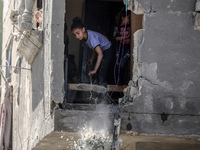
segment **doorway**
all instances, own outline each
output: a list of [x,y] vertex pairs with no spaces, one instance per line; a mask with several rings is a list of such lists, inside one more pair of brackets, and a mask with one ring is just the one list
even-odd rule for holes
[[[71,23],[73,18],[77,16],[81,18],[87,29],[89,29],[100,33],[107,37],[112,43],[113,55],[112,63],[107,76],[108,88],[107,87],[111,99],[117,103],[117,99],[123,96],[123,89],[128,86],[128,81],[131,80],[132,74],[133,60],[132,56],[133,48],[133,36],[131,36],[131,47],[129,63],[127,67],[126,73],[127,82],[124,84],[118,85],[114,76],[116,72],[115,68],[116,62],[116,55],[115,51],[117,46],[115,39],[113,36],[114,27],[116,26],[116,18],[117,14],[121,11],[124,6],[123,0],[86,0],[78,1],[66,0],[66,23],[69,29],[68,30],[69,43],[67,45],[67,54],[68,62],[72,57],[74,61],[73,63],[76,67],[76,74],[78,79],[78,83],[71,82],[69,79],[69,68],[70,70],[69,64],[66,63],[68,71],[66,78],[68,82],[67,85],[68,88],[66,92],[68,95],[67,97],[73,98],[73,100],[65,100],[71,103],[88,103],[87,99],[90,94],[90,91],[83,91],[76,88],[76,84],[82,83],[91,84],[91,80],[88,74],[90,68],[87,65],[87,60],[91,57],[92,51],[81,42],[74,38],[70,30]],[[142,27],[142,16],[136,15],[132,12],[130,17],[132,34],[138,29]],[[94,76],[92,81],[95,85],[95,80],[96,76]],[[74,93],[74,97],[70,95],[71,92]],[[80,8],[75,10],[73,7]]]

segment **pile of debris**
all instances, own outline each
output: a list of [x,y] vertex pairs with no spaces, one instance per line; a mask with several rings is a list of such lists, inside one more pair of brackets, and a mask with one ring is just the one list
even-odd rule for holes
[[91,128],[85,128],[85,126],[81,132],[81,139],[79,139],[77,143],[74,144],[74,148],[77,150],[109,150],[111,146],[111,140],[109,136],[109,132],[106,132],[108,131],[102,129],[100,130],[94,130]]

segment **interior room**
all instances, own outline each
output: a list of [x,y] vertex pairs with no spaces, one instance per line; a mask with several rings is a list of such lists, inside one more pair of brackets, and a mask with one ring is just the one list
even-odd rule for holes
[[[77,17],[81,18],[82,21],[87,29],[98,32],[104,35],[112,44],[113,57],[111,62],[107,76],[107,90],[109,97],[111,103],[117,103],[119,98],[123,96],[123,89],[127,87],[128,83],[131,79],[133,74],[132,70],[133,66],[133,43],[133,35],[135,31],[142,28],[142,15],[137,15],[130,11],[129,10],[130,14],[127,13],[125,3],[121,0],[66,0],[65,28],[65,63],[64,67],[65,71],[65,99],[67,103],[95,103],[89,98],[92,94],[94,95],[99,93],[86,87],[87,88],[77,88],[77,85],[82,84],[90,86],[91,85],[98,85],[98,75],[96,74],[91,77],[87,75],[91,68],[87,64],[88,59],[92,56],[92,50],[88,47],[86,45],[84,41],[80,41],[74,37],[71,31],[71,25],[74,18]],[[120,58],[119,57],[116,52],[117,44],[116,39],[114,35],[114,31],[117,26],[119,26],[119,21],[121,18],[119,15],[123,10],[126,14],[126,18],[129,14],[130,39],[130,52],[126,63],[123,72],[123,79],[119,79],[120,73],[119,65],[120,61],[116,61]],[[121,39],[120,49],[124,49],[124,44]],[[127,28],[129,26],[126,24]]]

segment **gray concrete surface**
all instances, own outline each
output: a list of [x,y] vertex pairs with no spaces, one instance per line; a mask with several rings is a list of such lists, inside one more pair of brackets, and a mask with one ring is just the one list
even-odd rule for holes
[[199,91],[200,83],[198,79],[200,75],[199,64],[200,31],[194,29],[194,18],[192,14],[195,9],[196,0],[187,0],[183,1],[175,0],[162,1],[158,0],[135,0],[134,7],[136,13],[143,13],[143,31],[139,34],[135,34],[135,45],[133,56],[137,58],[133,70],[133,82],[130,82],[128,91],[132,101],[132,104],[120,111],[129,112],[124,114],[124,119],[129,113],[131,117],[124,122],[130,122],[133,131],[144,132],[150,134],[184,135],[191,135],[200,136],[200,123],[199,119],[200,111]]
[[[129,89],[126,94],[130,97],[131,102],[120,110],[120,116],[122,119],[121,131],[124,133],[129,132],[138,136],[125,135],[122,139],[129,144],[123,144],[127,149],[152,147],[152,149],[157,149],[158,145],[163,148],[168,146],[172,143],[171,149],[176,146],[180,146],[178,149],[190,148],[195,150],[199,148],[200,124],[200,96],[199,92],[200,84],[199,80],[200,74],[199,63],[200,31],[194,29],[194,18],[192,14],[195,9],[196,0],[167,0],[163,1],[159,0],[131,0],[133,6],[129,6],[129,9],[140,9],[134,12],[144,13],[143,22],[143,30],[136,32],[134,43],[137,43],[134,48],[134,58],[137,58],[133,69],[134,78],[129,84]],[[18,150],[24,150],[31,149],[40,141],[36,148],[45,149],[59,149],[59,145],[65,149],[67,144],[65,138],[60,138],[67,129],[74,131],[99,113],[89,110],[84,111],[76,110],[57,110],[52,114],[53,107],[50,106],[52,102],[58,103],[63,101],[64,96],[63,87],[64,83],[63,62],[64,38],[63,40],[64,23],[65,1],[47,0],[43,1],[44,19],[43,29],[44,39],[44,45],[31,67],[23,58],[21,66],[33,70],[23,70],[17,75],[12,75],[12,83],[14,87],[13,118],[13,149]],[[4,32],[3,43],[2,64],[6,66],[6,51],[11,40],[13,28],[9,19],[9,12],[14,8],[15,0],[6,3],[4,18]],[[108,124],[112,125],[113,113],[106,113],[108,118]],[[15,51],[16,41],[13,45],[12,63],[15,62],[16,55]],[[144,136],[140,134],[157,134],[161,136]],[[174,137],[176,136],[194,136],[192,137]],[[70,131],[66,136],[72,136]],[[172,137],[160,135],[175,135]],[[51,132],[55,130],[59,132]],[[48,133],[49,135],[43,139]],[[159,144],[155,143],[159,141]]]
[[[126,133],[128,134],[122,134],[119,136],[122,140],[122,146],[119,150],[199,150],[200,148],[200,140],[199,138],[185,137],[162,136],[154,135],[155,136],[149,135],[137,135]],[[39,143],[37,145],[33,150],[69,150],[74,148],[74,144],[78,142],[76,141],[81,138],[81,136],[79,132],[67,132],[65,131],[59,132],[56,131],[47,136]],[[112,137],[112,135],[109,136]]]

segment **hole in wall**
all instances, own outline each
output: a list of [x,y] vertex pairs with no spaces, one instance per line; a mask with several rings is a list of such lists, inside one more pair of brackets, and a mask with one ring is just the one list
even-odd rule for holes
[[[87,49],[87,51],[82,47],[83,43],[74,38],[70,30],[71,24],[74,17],[80,17],[87,28],[91,30],[96,31],[106,36],[112,43],[112,48],[115,53],[116,49],[116,44],[113,38],[113,31],[116,24],[115,17],[116,19],[117,13],[121,11],[122,7],[126,8],[122,0],[82,0],[74,2],[70,0],[66,0],[66,8],[65,23],[67,27],[68,39],[68,43],[65,43],[65,50],[67,50],[66,56],[73,57],[73,64],[76,68],[76,72],[78,83],[74,83],[74,81],[69,81],[69,68],[65,70],[65,88],[66,93],[65,97],[65,101],[69,101],[67,103],[89,103],[87,100],[87,95],[90,96],[90,91],[81,91],[69,92],[71,86],[68,86],[72,84],[85,83],[90,84],[90,79],[87,75],[88,69],[86,63],[88,58],[91,54]],[[109,91],[110,98],[117,104],[118,102],[118,98],[123,97],[123,89],[128,86],[128,82],[132,79],[133,57],[133,33],[138,30],[142,28],[142,15],[137,15],[132,12],[130,17],[131,23],[131,32],[132,38],[131,36],[130,57],[129,64],[127,70],[125,78],[125,82],[126,84],[122,87],[120,91],[115,91],[115,88],[114,69],[116,58],[114,58],[111,65],[112,65],[109,70],[107,79],[108,85],[113,85],[113,89]],[[74,97],[73,100],[69,100],[69,95],[73,94],[70,98]],[[65,65],[69,65],[69,59],[67,59]],[[93,83],[95,83],[95,79],[93,79]],[[71,62],[71,57],[70,60]]]
[[164,113],[164,111],[161,115],[162,124],[163,123],[166,121],[167,121],[169,115]]

